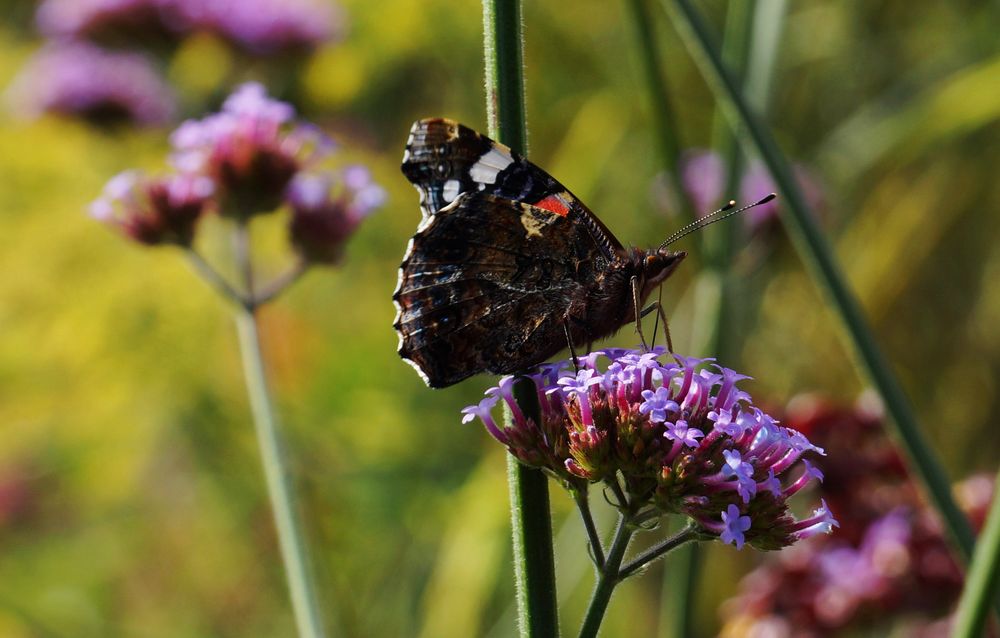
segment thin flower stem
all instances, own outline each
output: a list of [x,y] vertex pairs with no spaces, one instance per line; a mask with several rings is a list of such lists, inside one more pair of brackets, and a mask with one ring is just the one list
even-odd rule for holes
[[256,310],[252,300],[253,288],[248,229],[245,222],[236,227],[234,238],[238,268],[244,279],[243,284],[251,300],[248,306],[237,312],[236,318],[246,383],[263,466],[295,618],[300,638],[321,638],[326,635],[313,571],[309,558],[304,535],[295,503],[293,480],[287,462],[279,425],[267,382],[258,327]]
[[264,286],[256,296],[254,300],[255,305],[259,307],[271,301],[289,288],[303,276],[308,270],[310,266],[309,262],[300,258],[286,271]]
[[636,556],[619,570],[619,579],[622,580],[630,576],[650,563],[663,557],[670,552],[698,538],[697,526],[689,525],[678,533]]
[[963,564],[969,560],[974,542],[971,528],[952,497],[947,477],[923,436],[912,408],[876,341],[858,301],[848,286],[830,246],[816,223],[816,219],[794,177],[789,165],[770,132],[751,110],[736,83],[723,64],[704,21],[687,0],[662,0],[662,4],[692,55],[734,129],[762,157],[784,199],[785,223],[794,244],[815,282],[825,293],[839,315],[854,353],[882,398],[915,473],[923,483],[930,499],[942,517]]
[[190,247],[185,249],[185,254],[189,262],[200,277],[214,289],[221,297],[241,308],[247,308],[250,304],[249,299],[239,292],[213,267],[208,263],[200,253]]
[[[558,633],[558,619],[552,531],[547,478],[540,470],[525,466],[508,456],[508,478],[510,489],[513,545],[520,636],[535,638],[554,638]],[[490,136],[525,155],[527,146],[523,69],[523,42],[520,0],[483,0],[487,120]],[[515,385],[514,396],[526,417],[540,423],[540,410],[533,384],[520,382]]]
[[612,490],[615,496],[617,502],[616,506],[620,509],[627,509],[629,506],[629,501],[620,484],[616,476],[607,479],[606,483]]
[[978,539],[966,578],[965,586],[957,610],[953,638],[973,638],[984,635],[984,627],[991,600],[995,600],[1000,576],[1000,473],[998,473],[994,485],[993,498],[985,525]]
[[619,571],[627,548],[633,534],[633,528],[625,515],[620,515],[611,546],[604,567],[600,572],[579,634],[580,638],[593,638],[597,636],[615,586],[620,582]]
[[594,562],[598,570],[603,569],[605,562],[605,555],[600,536],[597,530],[589,504],[589,497],[586,486],[582,489],[574,490],[573,495],[587,533]]
[[241,219],[236,222],[233,234],[233,247],[235,260],[239,271],[238,275],[242,280],[244,296],[249,300],[251,307],[256,307],[254,288],[253,263],[250,257],[251,248],[250,227],[247,219]]

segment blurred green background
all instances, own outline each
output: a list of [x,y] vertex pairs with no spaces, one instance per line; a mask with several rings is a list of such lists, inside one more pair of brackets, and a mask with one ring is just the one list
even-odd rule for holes
[[[109,176],[128,167],[162,168],[168,129],[96,129],[78,121],[50,118],[27,122],[3,112],[0,125],[0,636],[289,636],[294,631],[243,385],[234,330],[226,308],[172,249],[139,249],[83,214]],[[389,204],[361,227],[339,269],[313,272],[264,314],[264,337],[327,606],[349,636],[507,636],[513,631],[509,522],[503,450],[479,428],[459,424],[459,408],[476,401],[491,380],[479,377],[444,391],[430,391],[396,355],[391,297],[400,256],[419,219],[416,194],[397,170],[410,122],[440,114],[485,130],[480,5],[442,0],[344,0],[347,34],[286,72],[295,76],[297,106],[341,141],[344,159],[368,164],[390,195]],[[843,2],[810,0],[789,4],[777,51],[768,119],[788,155],[808,167],[824,187],[823,219],[847,273],[953,479],[996,465],[1000,327],[1000,9],[996,3]],[[657,205],[654,183],[660,168],[625,2],[527,2],[525,12],[530,155],[591,206],[624,243],[652,246],[680,224]],[[832,318],[779,228],[746,240],[734,257],[740,274],[739,357],[725,363],[755,377],[746,387],[760,403],[781,406],[799,392],[816,392],[851,403],[863,389]],[[213,39],[196,36],[166,61],[166,71],[190,116],[199,114],[241,80],[260,76],[273,87],[286,76],[243,65]],[[712,143],[713,100],[662,13],[654,10],[683,145],[702,148]],[[576,630],[593,581],[571,499],[552,487],[562,617],[568,634]],[[659,567],[619,588],[606,621],[606,636],[656,634],[661,580]],[[717,545],[705,562],[696,618],[700,636],[716,634],[719,604],[759,556]],[[0,24],[0,86],[6,86],[40,42],[31,25],[32,3],[14,2]],[[690,259],[663,291],[678,351],[692,352],[699,264]],[[280,221],[266,220],[257,236],[274,249],[283,241]],[[702,7],[720,29],[725,2],[708,2]],[[615,342],[633,345],[627,329]]]

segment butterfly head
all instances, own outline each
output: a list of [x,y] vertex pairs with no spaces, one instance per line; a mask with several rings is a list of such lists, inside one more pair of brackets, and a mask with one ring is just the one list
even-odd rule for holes
[[684,251],[674,251],[661,247],[646,252],[642,262],[642,294],[643,298],[670,276],[688,254]]

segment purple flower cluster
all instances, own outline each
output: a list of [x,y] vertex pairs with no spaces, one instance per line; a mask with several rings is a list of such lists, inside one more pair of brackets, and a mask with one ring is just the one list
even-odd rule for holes
[[118,175],[107,184],[102,197],[91,205],[91,215],[120,228],[127,236],[147,244],[169,243],[190,246],[197,220],[205,210],[214,210],[225,216],[244,220],[254,215],[271,212],[285,204],[291,211],[289,231],[293,246],[307,262],[333,264],[339,259],[344,243],[365,217],[385,202],[385,192],[362,166],[350,166],[338,171],[321,168],[320,162],[330,157],[336,145],[315,126],[296,122],[294,109],[288,104],[270,98],[262,86],[251,82],[238,88],[225,102],[221,112],[183,123],[171,136],[175,173],[166,177],[144,178],[134,171]]
[[221,111],[199,120],[187,120],[171,136],[173,151],[172,162],[178,170],[209,175],[218,186],[223,205],[220,211],[226,216],[244,217],[273,210],[280,204],[293,177],[301,171],[310,169],[334,151],[334,143],[315,126],[294,123],[295,111],[291,105],[268,97],[263,86],[256,83],[248,83],[239,87],[225,101]]
[[[284,54],[309,52],[341,32],[343,20],[339,7],[326,0],[43,0],[35,16],[40,31],[51,41],[25,65],[10,89],[10,98],[17,112],[32,118],[46,112],[79,117],[99,124],[129,122],[141,125],[160,125],[172,120],[176,111],[176,99],[150,59],[164,60],[182,39],[196,32],[209,32],[230,43],[237,50],[253,56],[267,55],[278,61],[293,59]],[[146,51],[152,56],[111,50],[100,47],[115,47]]]
[[173,93],[144,56],[134,53],[110,52],[86,43],[59,43],[46,46],[27,63],[21,70],[8,90],[8,96],[15,110],[25,117],[36,117],[45,112],[80,116],[97,123],[106,124],[128,121],[143,125],[157,125],[171,120],[175,112]]
[[[714,151],[703,149],[690,149],[680,157],[680,168],[684,190],[698,215],[707,215],[723,203],[727,166],[722,157]],[[739,188],[740,201],[754,201],[766,194],[776,191],[776,187],[765,166],[760,161],[752,161],[744,172]],[[796,164],[794,171],[808,201],[814,209],[819,209],[823,202],[822,190],[818,182],[806,168]],[[748,210],[745,215],[747,226],[752,229],[760,228],[776,218],[780,200],[773,200]],[[676,194],[664,185],[661,199],[668,210],[676,210],[678,206]]]
[[106,44],[137,43],[167,37],[178,39],[195,32],[210,32],[251,53],[272,53],[311,49],[332,38],[339,29],[341,21],[338,11],[331,3],[318,0],[45,0],[39,8],[36,18],[40,32],[51,38],[87,40]]
[[[572,489],[579,489],[584,482],[620,481],[630,503],[647,504],[660,514],[684,514],[698,524],[704,533],[740,548],[747,543],[759,549],[777,549],[819,533],[829,533],[837,523],[824,504],[805,520],[795,520],[788,511],[787,499],[822,475],[804,456],[824,453],[799,432],[783,427],[751,403],[750,397],[736,386],[744,376],[706,360],[676,356],[665,363],[663,349],[649,351],[610,349],[581,358],[576,372],[569,361],[548,365],[526,379],[534,385],[541,410],[541,424],[526,417],[513,398],[514,377],[503,377],[478,405],[465,408],[463,423],[478,417],[493,436],[524,464],[544,469]],[[510,426],[500,426],[492,414],[502,400],[514,416]],[[608,359],[607,367],[598,368],[599,359]]]

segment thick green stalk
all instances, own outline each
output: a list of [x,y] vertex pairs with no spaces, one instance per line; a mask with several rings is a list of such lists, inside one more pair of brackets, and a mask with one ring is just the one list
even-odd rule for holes
[[[540,470],[527,467],[508,457],[508,469],[512,514],[512,527],[520,636],[555,637],[558,633],[558,617],[551,520],[547,479]],[[527,133],[524,96],[521,7],[521,0],[483,0],[486,91],[488,128],[490,136],[524,155],[527,149]],[[539,407],[533,384],[519,381],[514,390],[514,396],[526,417],[540,423]]]
[[737,84],[726,69],[702,19],[687,0],[663,0],[663,5],[732,125],[765,162],[784,200],[784,221],[795,246],[814,280],[827,297],[839,316],[854,354],[882,398],[897,436],[907,454],[914,474],[921,480],[931,501],[942,517],[963,563],[968,562],[974,542],[971,528],[952,497],[948,479],[921,432],[912,407],[879,347],[857,299],[849,288],[828,244],[794,177],[789,165],[770,132],[750,109]]
[[1000,576],[1000,473],[998,473],[994,485],[993,499],[986,523],[977,542],[967,575],[964,589],[958,607],[954,629],[953,638],[974,638],[984,635],[984,626],[991,601],[995,599],[995,594]]

